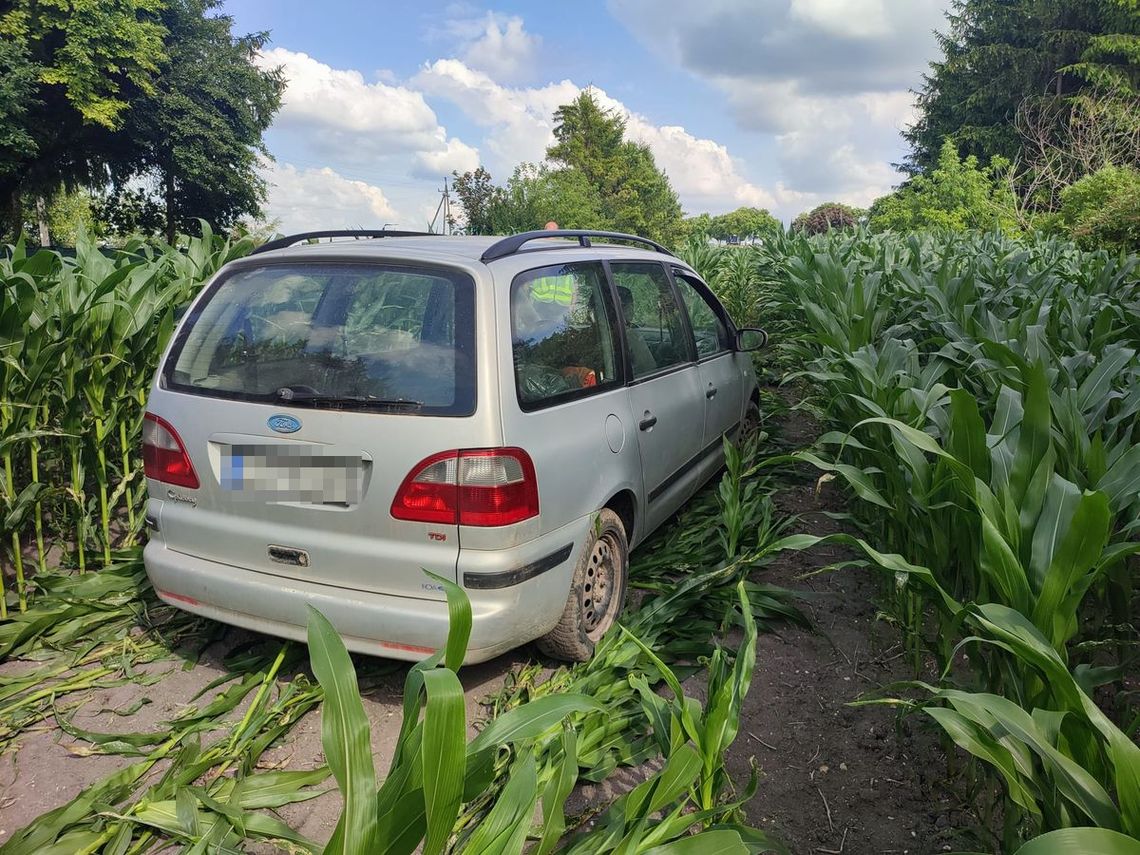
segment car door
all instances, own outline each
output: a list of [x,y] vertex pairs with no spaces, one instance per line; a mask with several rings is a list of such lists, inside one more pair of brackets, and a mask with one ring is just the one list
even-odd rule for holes
[[686,310],[695,341],[701,390],[704,401],[703,439],[702,449],[718,445],[725,434],[735,432],[743,411],[743,372],[739,363],[740,357],[733,348],[723,308],[701,280],[681,268],[674,268],[672,272],[682,303]]
[[649,529],[656,527],[691,495],[697,483],[703,435],[704,400],[692,342],[678,298],[663,264],[653,262],[611,262],[609,268],[621,305],[622,337],[631,380],[629,389],[641,458]]

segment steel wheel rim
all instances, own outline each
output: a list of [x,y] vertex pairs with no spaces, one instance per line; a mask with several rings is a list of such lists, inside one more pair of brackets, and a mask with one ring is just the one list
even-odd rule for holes
[[586,564],[585,575],[580,593],[580,601],[583,626],[587,633],[591,633],[603,627],[612,610],[611,606],[616,593],[619,569],[616,565],[618,553],[617,545],[612,535],[607,533],[599,537],[592,549]]

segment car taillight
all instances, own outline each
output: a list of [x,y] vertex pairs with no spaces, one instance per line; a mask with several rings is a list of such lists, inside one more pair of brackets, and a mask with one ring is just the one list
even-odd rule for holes
[[143,449],[144,469],[146,477],[163,482],[196,490],[200,486],[198,478],[181,440],[174,428],[166,421],[148,412],[144,415],[143,434]]
[[526,520],[538,514],[537,481],[533,464],[528,454],[520,448],[500,448],[496,449],[454,450],[435,454],[420,462],[403,481],[392,503],[391,512],[396,519],[485,527],[502,526]]
[[406,477],[397,492],[391,507],[392,517],[404,520],[456,524],[458,509],[458,484],[457,479],[458,451],[448,451],[433,455],[420,462]]

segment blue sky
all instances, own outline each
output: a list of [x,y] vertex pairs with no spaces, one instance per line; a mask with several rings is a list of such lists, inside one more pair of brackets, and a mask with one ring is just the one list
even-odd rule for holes
[[648,0],[548,4],[448,2],[366,3],[359,0],[228,0],[224,8],[239,32],[270,31],[271,40],[259,61],[282,69],[289,82],[282,108],[266,138],[275,161],[264,169],[271,188],[266,213],[286,231],[325,227],[423,227],[435,211],[444,175],[484,165],[501,182],[520,161],[540,161],[550,140],[552,111],[590,85],[606,105],[626,115],[628,135],[649,145],[677,190],[686,213],[721,212],[743,205],[766,207],[785,220],[825,199],[864,205],[900,180],[890,165],[905,154],[899,130],[914,117],[911,94],[936,51],[933,30],[944,27],[945,0]]

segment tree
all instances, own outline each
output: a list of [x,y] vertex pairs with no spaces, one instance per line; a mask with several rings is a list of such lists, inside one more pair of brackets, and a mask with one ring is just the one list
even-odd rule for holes
[[1107,165],[1140,167],[1140,97],[1113,90],[1099,93],[1083,93],[1062,103],[1050,98],[1026,99],[1019,108],[1015,124],[1021,140],[1021,168],[1016,177],[1017,187],[1027,209],[1036,212],[1053,212],[1059,207],[1063,189]]
[[856,227],[863,216],[863,211],[841,203],[829,202],[820,205],[810,211],[800,214],[793,222],[791,226],[792,231],[803,232],[810,235],[825,233],[834,230],[842,230]]
[[230,16],[210,14],[221,5],[221,0],[170,0],[162,12],[167,55],[150,90],[131,103],[121,134],[133,149],[134,173],[116,182],[117,195],[129,189],[138,190],[140,177],[151,180],[143,184],[163,209],[166,240],[172,243],[177,232],[195,230],[199,217],[219,228],[229,228],[243,215],[259,216],[266,189],[256,170],[259,154],[269,156],[261,138],[279,107],[285,83],[279,70],[263,70],[254,64],[255,56],[269,38],[265,32],[234,38]]
[[958,231],[970,229],[1017,229],[1016,200],[1005,179],[1010,163],[995,157],[987,168],[980,167],[976,155],[960,158],[955,144],[948,138],[941,149],[937,167],[927,175],[916,176],[894,193],[875,201],[870,211],[870,226],[875,231],[908,231],[925,228],[946,229]]
[[36,0],[9,0],[0,11],[0,65],[5,80],[0,93],[4,96],[0,189],[3,225],[12,231],[20,227],[22,196],[51,195],[60,187],[97,183],[105,179],[108,171],[122,165],[123,153],[112,132],[120,128],[131,99],[152,89],[152,78],[165,57],[162,24],[158,21],[159,0],[81,0],[47,3]]
[[781,223],[766,210],[753,207],[742,207],[733,211],[711,218],[707,234],[719,240],[726,240],[732,238],[752,238],[779,230]]
[[592,197],[598,204],[597,214],[606,227],[642,235],[664,242],[671,242],[681,230],[681,207],[666,175],[658,169],[648,146],[623,139],[626,126],[625,119],[613,111],[601,108],[591,90],[582,92],[573,102],[559,107],[555,113],[555,142],[546,152],[547,159],[555,165],[555,173],[565,171],[579,174],[585,185],[577,185],[570,175],[560,179],[577,190],[584,203]]
[[706,212],[682,220],[679,237],[682,242],[694,239],[707,239],[712,228],[713,216]]
[[36,106],[35,97],[37,82],[36,68],[29,60],[26,48],[13,41],[0,40],[0,180],[18,170],[36,150],[36,141],[25,124],[28,111]]
[[555,114],[555,144],[547,150],[548,164],[520,164],[504,187],[495,186],[489,173],[482,168],[455,177],[455,187],[464,211],[468,234],[498,234],[540,228],[551,219],[564,228],[615,230],[647,236],[663,242],[672,241],[681,229],[681,208],[665,174],[658,170],[647,146],[624,140],[625,120],[612,111],[603,109],[588,90],[572,102],[558,108]]
[[494,186],[489,172],[482,168],[455,177],[455,188],[465,215],[465,231],[469,234],[504,234],[541,228],[547,222],[552,220],[565,228],[598,229],[613,228],[604,218],[596,195],[582,174],[574,170],[555,170],[545,165],[525,163],[517,166],[504,187]]
[[464,231],[470,235],[488,235],[496,233],[492,224],[492,206],[500,202],[501,189],[494,186],[491,174],[484,167],[480,166],[475,170],[460,174],[453,172],[453,189],[459,200],[464,216]]
[[906,166],[913,175],[936,166],[944,139],[952,137],[962,155],[975,155],[984,166],[996,155],[1015,161],[1021,145],[1013,119],[1025,98],[1048,96],[1062,101],[1111,80],[1116,87],[1134,87],[1140,78],[1140,14],[1121,0],[954,0],[947,33],[938,35],[943,58],[933,63],[918,94],[919,119],[904,134],[912,149]]

